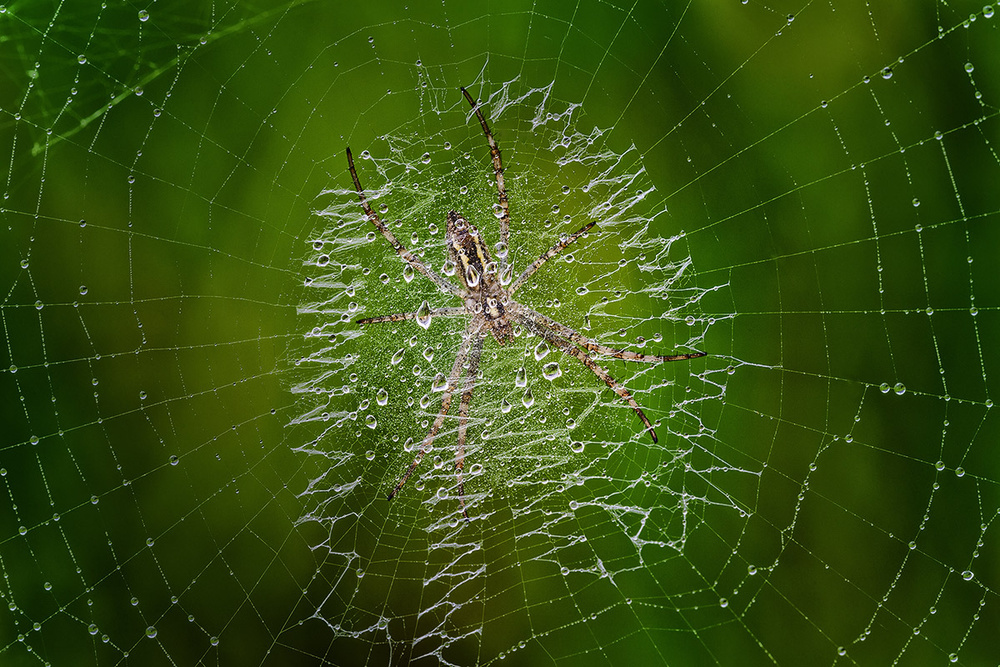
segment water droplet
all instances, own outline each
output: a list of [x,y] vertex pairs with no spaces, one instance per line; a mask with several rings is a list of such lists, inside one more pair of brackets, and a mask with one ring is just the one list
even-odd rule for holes
[[547,380],[551,381],[561,376],[562,374],[561,369],[558,362],[553,361],[543,367],[543,377]]
[[887,383],[882,383],[879,388],[882,394],[883,393],[887,393],[890,389],[890,385]]
[[428,346],[424,350],[421,355],[429,362],[433,361],[434,355],[434,351],[432,347]]
[[530,408],[534,403],[534,397],[531,391],[531,387],[528,387],[523,395],[521,400],[523,405],[527,408]]
[[431,161],[431,156],[429,152],[425,152],[422,156],[420,161],[424,164],[429,164]]
[[470,468],[470,473],[473,475],[480,475],[483,470],[483,466],[478,463],[474,463]]
[[983,8],[984,18],[992,18],[994,14],[994,8],[990,5],[985,5]]
[[404,348],[400,348],[393,356],[390,363],[394,366],[399,364],[402,360],[404,355]]
[[576,441],[571,441],[570,448],[573,452],[578,453],[582,453],[584,450],[584,443]]
[[[140,10],[138,13],[138,17],[140,21],[144,22],[148,20],[149,18],[149,12],[146,10]],[[155,636],[155,631],[154,629],[154,635],[152,636]]]
[[457,267],[455,263],[449,259],[445,261],[442,270],[445,275],[450,277],[455,275]]
[[385,406],[388,401],[388,392],[384,388],[380,388],[377,392],[376,397],[376,401],[379,406]]
[[169,461],[170,465],[177,465],[179,462],[179,457],[176,455],[172,455],[169,457]]
[[887,67],[882,70],[882,77],[887,80],[891,78],[893,74],[892,69],[888,67]]
[[936,470],[941,471],[945,469],[945,465],[944,462],[939,460],[935,464],[935,466]]
[[964,67],[965,71],[968,73],[972,73],[974,70],[974,66],[971,62],[967,62]]
[[403,277],[406,283],[411,282],[414,276],[414,269],[410,264],[406,264],[403,269]]
[[212,636],[210,639],[210,644],[213,646],[218,646],[219,642],[219,641],[218,637]]
[[550,351],[546,341],[542,340],[536,346],[534,350],[534,357],[537,361],[541,361]]
[[973,571],[967,570],[963,572],[962,571],[961,577],[966,581],[971,581],[974,577]]
[[155,638],[157,634],[157,629],[153,626],[148,626],[145,632],[146,637],[151,638]]
[[429,328],[432,319],[431,310],[427,301],[425,299],[421,304],[416,313],[416,323],[425,330]]
[[965,473],[964,468],[960,466],[955,469],[955,473],[956,477],[960,477],[958,478],[964,477]]
[[499,278],[501,285],[505,286],[509,285],[512,281],[513,277],[513,268],[510,264],[504,267]]
[[374,415],[368,414],[365,419],[365,424],[367,428],[371,429],[375,429],[377,425],[377,421]]
[[517,370],[515,377],[515,386],[520,388],[527,387],[526,369],[522,366]]
[[480,275],[474,266],[470,265],[466,268],[465,276],[467,287],[474,288],[479,284],[480,280]]
[[750,566],[749,564],[747,570],[749,575],[753,576],[757,573],[757,569],[755,565],[751,564]]
[[897,395],[902,395],[905,393],[906,389],[903,383],[896,383],[893,388],[894,393]]
[[499,219],[503,217],[503,207],[498,203],[494,203],[492,207],[495,217]]
[[99,630],[97,625],[95,624],[90,624],[88,627],[88,633],[91,635],[95,635],[97,634]]
[[501,413],[505,414],[509,413],[512,407],[512,406],[506,398],[501,401]]
[[447,380],[442,373],[437,373],[432,383],[431,388],[432,392],[443,392],[447,388],[448,384]]
[[721,608],[727,608],[729,603],[727,599],[725,598],[721,598],[719,602]]

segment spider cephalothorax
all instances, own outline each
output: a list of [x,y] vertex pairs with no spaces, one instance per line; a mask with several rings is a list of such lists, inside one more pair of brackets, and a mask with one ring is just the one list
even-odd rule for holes
[[[690,359],[705,356],[702,352],[664,356],[643,354],[604,346],[568,327],[515,301],[514,294],[543,264],[590,231],[596,223],[592,222],[557,243],[531,263],[514,280],[512,266],[507,263],[509,240],[509,207],[500,152],[481,110],[463,87],[462,94],[471,105],[489,143],[498,193],[497,213],[500,240],[495,247],[497,252],[494,260],[480,231],[457,212],[449,211],[446,217],[446,242],[448,255],[443,276],[431,269],[402,245],[371,208],[356,172],[351,151],[347,149],[349,170],[363,209],[367,217],[407,264],[434,282],[442,292],[461,299],[463,306],[431,308],[425,300],[417,311],[365,318],[357,321],[361,325],[415,319],[422,327],[428,327],[433,317],[470,317],[442,396],[441,407],[415,458],[388,496],[391,500],[404,485],[433,443],[449,411],[453,394],[462,385],[458,419],[456,468],[459,502],[466,518],[462,477],[469,408],[477,377],[484,338],[490,332],[501,346],[511,339],[515,322],[569,356],[575,357],[632,407],[656,443],[657,437],[653,426],[631,394],[590,357],[587,352],[606,355],[624,360],[652,363]],[[460,286],[448,279],[458,273]]]

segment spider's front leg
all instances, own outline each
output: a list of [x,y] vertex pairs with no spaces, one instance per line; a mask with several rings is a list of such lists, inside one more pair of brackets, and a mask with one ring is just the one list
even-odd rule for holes
[[350,173],[363,210],[367,218],[393,247],[399,256],[415,270],[430,279],[443,291],[460,298],[464,297],[464,291],[436,272],[429,268],[400,243],[380,218],[373,210],[368,202],[356,171],[351,150],[348,146],[346,153]]
[[[483,130],[490,147],[491,158],[498,190],[499,220],[499,236],[504,248],[509,247],[509,226],[510,222],[508,197],[505,186],[504,173],[500,151],[480,107],[463,86],[460,91],[470,104]],[[499,253],[499,261],[501,274],[506,267],[506,253]]]

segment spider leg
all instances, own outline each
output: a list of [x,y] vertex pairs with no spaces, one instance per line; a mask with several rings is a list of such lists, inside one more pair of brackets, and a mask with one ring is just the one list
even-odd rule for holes
[[577,358],[619,396],[627,401],[639,417],[647,429],[654,443],[658,441],[655,431],[651,423],[628,390],[623,387],[602,367],[595,362],[582,350],[537,323],[532,319],[520,313],[516,319],[531,332],[545,340],[565,353]]
[[[362,325],[378,323],[393,322],[415,319],[422,315],[417,312],[405,312],[371,317],[357,320],[357,323]],[[467,313],[464,307],[444,307],[430,309],[428,313],[428,317],[455,317],[463,315]]]
[[657,363],[692,359],[706,356],[706,353],[702,352],[672,355],[652,355],[617,349],[604,346],[580,334],[573,329],[544,315],[517,303],[517,310],[521,315],[534,321],[539,324],[548,328],[565,338],[593,353],[608,355],[623,360],[651,363]]
[[442,398],[441,408],[431,428],[424,438],[419,451],[415,459],[410,465],[400,480],[386,498],[390,501],[405,484],[431,446],[442,426],[451,404],[453,393],[459,382],[466,357],[473,343],[474,338],[478,336],[482,317],[473,320],[466,329]]
[[368,202],[355,169],[353,157],[349,146],[346,151],[349,168],[362,207],[368,219],[389,242],[402,259],[414,269],[429,278],[443,291],[454,295],[460,298],[464,297],[464,291],[428,267],[410,252],[406,247],[401,244],[373,210]]
[[470,520],[465,506],[462,473],[464,467],[465,445],[467,434],[468,413],[475,385],[484,338],[484,334],[477,333],[470,352],[469,365],[465,379],[465,387],[461,397],[459,411],[459,423],[457,441],[456,474],[458,482],[458,492],[460,505],[465,519]]
[[576,232],[555,244],[525,269],[522,273],[511,285],[508,291],[511,295],[526,281],[547,261],[556,255],[591,229],[596,223],[596,221],[592,221]]
[[[497,184],[499,204],[501,208],[501,214],[499,218],[499,225],[500,239],[505,247],[509,247],[509,208],[508,197],[506,192],[500,150],[478,105],[465,88],[461,87],[461,92],[472,107],[481,125],[490,146],[490,151]],[[504,255],[499,258],[501,273],[506,264],[506,259]]]

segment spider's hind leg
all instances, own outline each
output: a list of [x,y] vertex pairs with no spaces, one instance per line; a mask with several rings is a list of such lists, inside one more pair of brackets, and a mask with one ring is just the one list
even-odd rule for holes
[[473,325],[477,324],[475,319],[466,330],[462,343],[457,355],[443,396],[440,410],[431,428],[425,437],[415,458],[394,488],[387,496],[387,500],[392,500],[405,484],[417,467],[426,453],[432,445],[442,426],[451,404],[453,393],[459,382],[466,357],[473,342]]
[[621,398],[627,401],[645,426],[655,444],[658,440],[653,425],[627,389],[619,384],[604,368],[595,362],[582,350],[553,332],[545,328],[530,317],[520,313],[517,320],[535,335],[542,338],[565,353],[575,357],[579,360]]
[[469,366],[465,378],[465,387],[460,401],[456,464],[457,487],[460,505],[464,517],[468,522],[469,518],[466,508],[464,497],[464,486],[462,476],[464,466],[465,446],[467,437],[468,413],[475,385],[483,345],[484,337],[483,333],[477,333],[470,354]]

